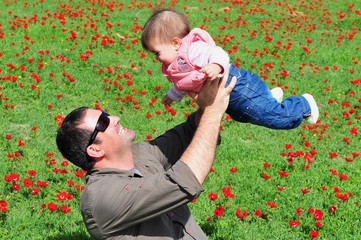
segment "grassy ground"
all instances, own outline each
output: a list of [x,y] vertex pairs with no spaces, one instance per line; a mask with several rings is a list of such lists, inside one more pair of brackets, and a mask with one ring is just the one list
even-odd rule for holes
[[[55,145],[56,131],[63,118],[74,108],[84,106],[107,110],[112,114],[121,116],[122,125],[137,131],[136,142],[153,138],[186,119],[186,113],[192,113],[196,108],[190,98],[172,105],[172,110],[163,109],[161,100],[170,85],[160,72],[160,64],[153,61],[154,57],[143,50],[139,41],[142,27],[154,9],[171,7],[182,12],[188,16],[192,26],[205,28],[221,47],[228,52],[233,63],[262,77],[269,87],[282,86],[285,97],[312,92],[320,108],[319,124],[308,126],[305,122],[295,130],[272,130],[248,124],[241,124],[225,118],[222,124],[222,143],[218,149],[214,167],[205,184],[205,191],[197,201],[190,204],[193,214],[210,239],[301,239],[315,237],[322,239],[361,239],[360,212],[360,139],[358,134],[360,110],[360,17],[361,5],[356,1],[266,1],[137,1],[131,2],[65,1],[5,1],[0,4],[0,103],[0,175],[4,177],[0,182],[0,237],[6,239],[85,239],[89,237],[83,224],[78,206],[81,187],[85,185],[84,177],[79,177],[79,170],[62,158]],[[71,196],[69,200],[58,201],[61,194]],[[223,209],[221,216],[214,216],[220,205]],[[218,198],[212,202],[209,193],[217,194]],[[57,204],[57,210],[51,212],[51,203]],[[223,193],[228,187],[234,197]],[[244,217],[235,214],[239,208]],[[67,214],[66,207],[72,209]]]

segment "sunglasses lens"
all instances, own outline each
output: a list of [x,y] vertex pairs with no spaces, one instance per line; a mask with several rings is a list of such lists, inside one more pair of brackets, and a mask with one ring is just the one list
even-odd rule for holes
[[108,113],[102,110],[102,113],[99,118],[94,131],[91,137],[90,141],[88,145],[91,145],[95,139],[99,131],[104,132],[107,128],[108,127],[110,122],[109,115]]
[[96,128],[99,132],[100,131],[104,132],[107,128],[109,125],[110,119],[108,118],[109,114],[105,112],[102,112],[102,113],[99,118]]

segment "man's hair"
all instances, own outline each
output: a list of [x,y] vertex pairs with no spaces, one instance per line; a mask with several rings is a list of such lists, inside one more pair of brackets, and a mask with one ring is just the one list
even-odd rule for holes
[[[92,169],[95,163],[95,160],[87,154],[87,148],[91,137],[92,131],[78,127],[82,123],[87,110],[90,108],[86,107],[81,107],[74,110],[70,113],[66,117],[58,131],[56,141],[58,148],[65,158],[70,161],[74,164],[82,168],[83,170],[88,171]],[[95,143],[99,142],[96,138],[94,142]]]
[[144,26],[141,38],[142,45],[144,49],[148,51],[151,50],[151,46],[148,43],[154,39],[158,39],[162,43],[167,43],[171,41],[174,37],[183,38],[190,32],[190,25],[188,19],[181,13],[173,10],[165,9],[166,10],[161,10],[154,13],[148,20]]

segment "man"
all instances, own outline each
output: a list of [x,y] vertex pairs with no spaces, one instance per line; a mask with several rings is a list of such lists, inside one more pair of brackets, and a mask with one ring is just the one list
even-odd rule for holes
[[135,132],[125,128],[119,123],[119,117],[109,115],[105,112],[84,108],[76,109],[67,116],[58,132],[57,143],[59,149],[68,160],[88,171],[86,179],[87,185],[80,199],[80,207],[85,224],[91,236],[96,239],[206,239],[205,235],[195,221],[187,205],[192,200],[198,197],[203,190],[202,185],[210,169],[214,159],[221,119],[228,105],[229,95],[235,83],[235,79],[225,88],[228,73],[220,80],[206,81],[201,93],[191,95],[199,105],[199,110],[189,116],[186,122],[177,126],[150,142],[133,144]]

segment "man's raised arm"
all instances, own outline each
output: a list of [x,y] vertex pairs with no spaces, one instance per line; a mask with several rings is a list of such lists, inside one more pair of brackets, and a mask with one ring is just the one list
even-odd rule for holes
[[181,157],[180,160],[187,164],[191,169],[200,183],[202,184],[206,178],[213,163],[214,159],[220,125],[223,115],[228,106],[229,100],[229,95],[233,88],[236,82],[236,78],[233,78],[231,83],[225,88],[228,76],[228,71],[222,79],[214,80],[213,81],[207,80],[204,84],[202,90],[196,95],[192,96],[199,105],[200,109],[197,113],[196,119],[198,126],[192,141]]

